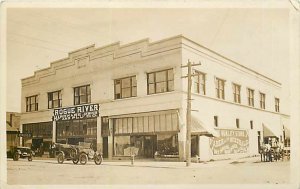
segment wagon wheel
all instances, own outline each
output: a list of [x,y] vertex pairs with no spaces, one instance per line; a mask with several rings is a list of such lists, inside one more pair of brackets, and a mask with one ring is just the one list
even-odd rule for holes
[[79,158],[73,158],[72,160],[74,164],[78,164],[79,160]]
[[15,152],[17,153],[14,153],[13,158],[14,161],[18,161],[19,159],[19,153]]
[[102,163],[103,159],[102,155],[101,154],[97,154],[95,153],[94,157],[94,161],[96,165],[100,165]]
[[59,153],[57,157],[57,160],[59,164],[62,164],[64,161],[64,157],[63,153]]
[[79,160],[81,165],[85,165],[86,164],[88,160],[88,156],[84,153],[82,153],[81,155],[80,153]]

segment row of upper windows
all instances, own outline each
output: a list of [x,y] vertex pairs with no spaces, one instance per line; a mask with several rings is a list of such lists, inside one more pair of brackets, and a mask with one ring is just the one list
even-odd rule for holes
[[[196,71],[195,70],[194,87],[194,92],[199,94],[206,95],[206,74],[202,72]],[[215,79],[215,84],[216,96],[217,98],[225,100],[225,80],[218,78]],[[233,102],[240,104],[241,104],[241,85],[235,84],[237,83],[232,83],[233,93]],[[254,90],[249,88],[247,88],[247,96],[248,106],[254,107]],[[260,100],[259,104],[261,109],[265,109],[266,105],[265,106],[266,94],[260,92],[259,94],[260,96]],[[279,113],[279,106],[280,100],[278,100],[280,99],[275,97],[275,111]]]
[[[149,95],[159,93],[169,92],[174,90],[174,74],[173,69],[168,69],[155,72],[147,73],[147,94]],[[114,98],[119,99],[128,98],[137,96],[137,83],[136,76],[125,77],[127,78],[114,79]],[[74,105],[85,104],[91,102],[91,92],[90,85],[74,87]],[[206,74],[195,70],[196,73],[194,77],[194,92],[199,94],[206,95]],[[48,109],[62,107],[62,98],[61,91],[56,91],[48,93]],[[38,95],[33,95],[35,96],[26,97],[26,112],[34,111],[38,111]],[[217,98],[225,100],[225,80],[220,79],[216,77],[216,96]],[[234,99],[232,100],[236,103],[241,103],[241,86],[233,83],[233,93]],[[254,89],[247,89],[248,105],[254,107]],[[265,110],[265,100],[266,96],[264,93],[260,93],[260,108]],[[279,113],[279,99],[275,97],[275,111]]]

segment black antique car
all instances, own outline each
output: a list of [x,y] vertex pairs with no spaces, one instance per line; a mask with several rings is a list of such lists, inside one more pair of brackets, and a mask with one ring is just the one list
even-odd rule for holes
[[94,161],[96,165],[100,165],[102,163],[103,159],[102,154],[97,151],[96,150],[91,143],[79,143],[79,145],[61,144],[56,143],[55,145],[57,150],[57,159],[58,163],[62,164],[65,160],[73,160],[71,161],[75,164],[78,164],[78,162],[83,165],[85,165],[88,161],[89,160],[94,160]]
[[26,158],[29,160],[27,161],[32,161],[32,156],[33,158],[34,153],[29,147],[25,147],[17,146],[18,147],[14,147],[7,153],[7,157],[9,157],[13,158],[14,161],[18,161],[20,157],[21,158]]

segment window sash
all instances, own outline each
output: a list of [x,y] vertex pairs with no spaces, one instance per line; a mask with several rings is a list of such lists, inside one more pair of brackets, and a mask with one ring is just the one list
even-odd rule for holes
[[61,91],[56,91],[54,92],[48,93],[48,109],[61,107],[62,105],[62,100]]
[[86,86],[75,87],[74,90],[74,105],[89,103],[91,102],[91,94],[90,85],[84,85]]
[[26,97],[26,112],[34,111],[38,111],[38,95],[33,95],[35,96]]
[[161,93],[173,91],[174,89],[174,74],[173,69],[167,69],[169,70],[164,70],[156,72],[148,73],[147,76],[148,95],[151,94]]
[[115,95],[115,99],[120,99],[125,98],[136,97],[137,95],[137,85],[136,76],[130,76],[132,77],[120,78],[122,79],[117,79],[114,81]]

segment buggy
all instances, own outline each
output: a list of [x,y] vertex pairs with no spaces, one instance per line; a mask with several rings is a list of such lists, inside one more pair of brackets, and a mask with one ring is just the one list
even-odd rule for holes
[[80,141],[79,145],[61,144],[55,144],[56,148],[58,149],[58,153],[57,158],[58,163],[62,164],[65,160],[73,160],[71,161],[75,164],[78,164],[78,161],[81,165],[85,165],[88,161],[89,160],[94,160],[94,161],[96,165],[100,165],[102,163],[103,159],[102,154],[97,151],[93,147],[92,143],[81,143]]

